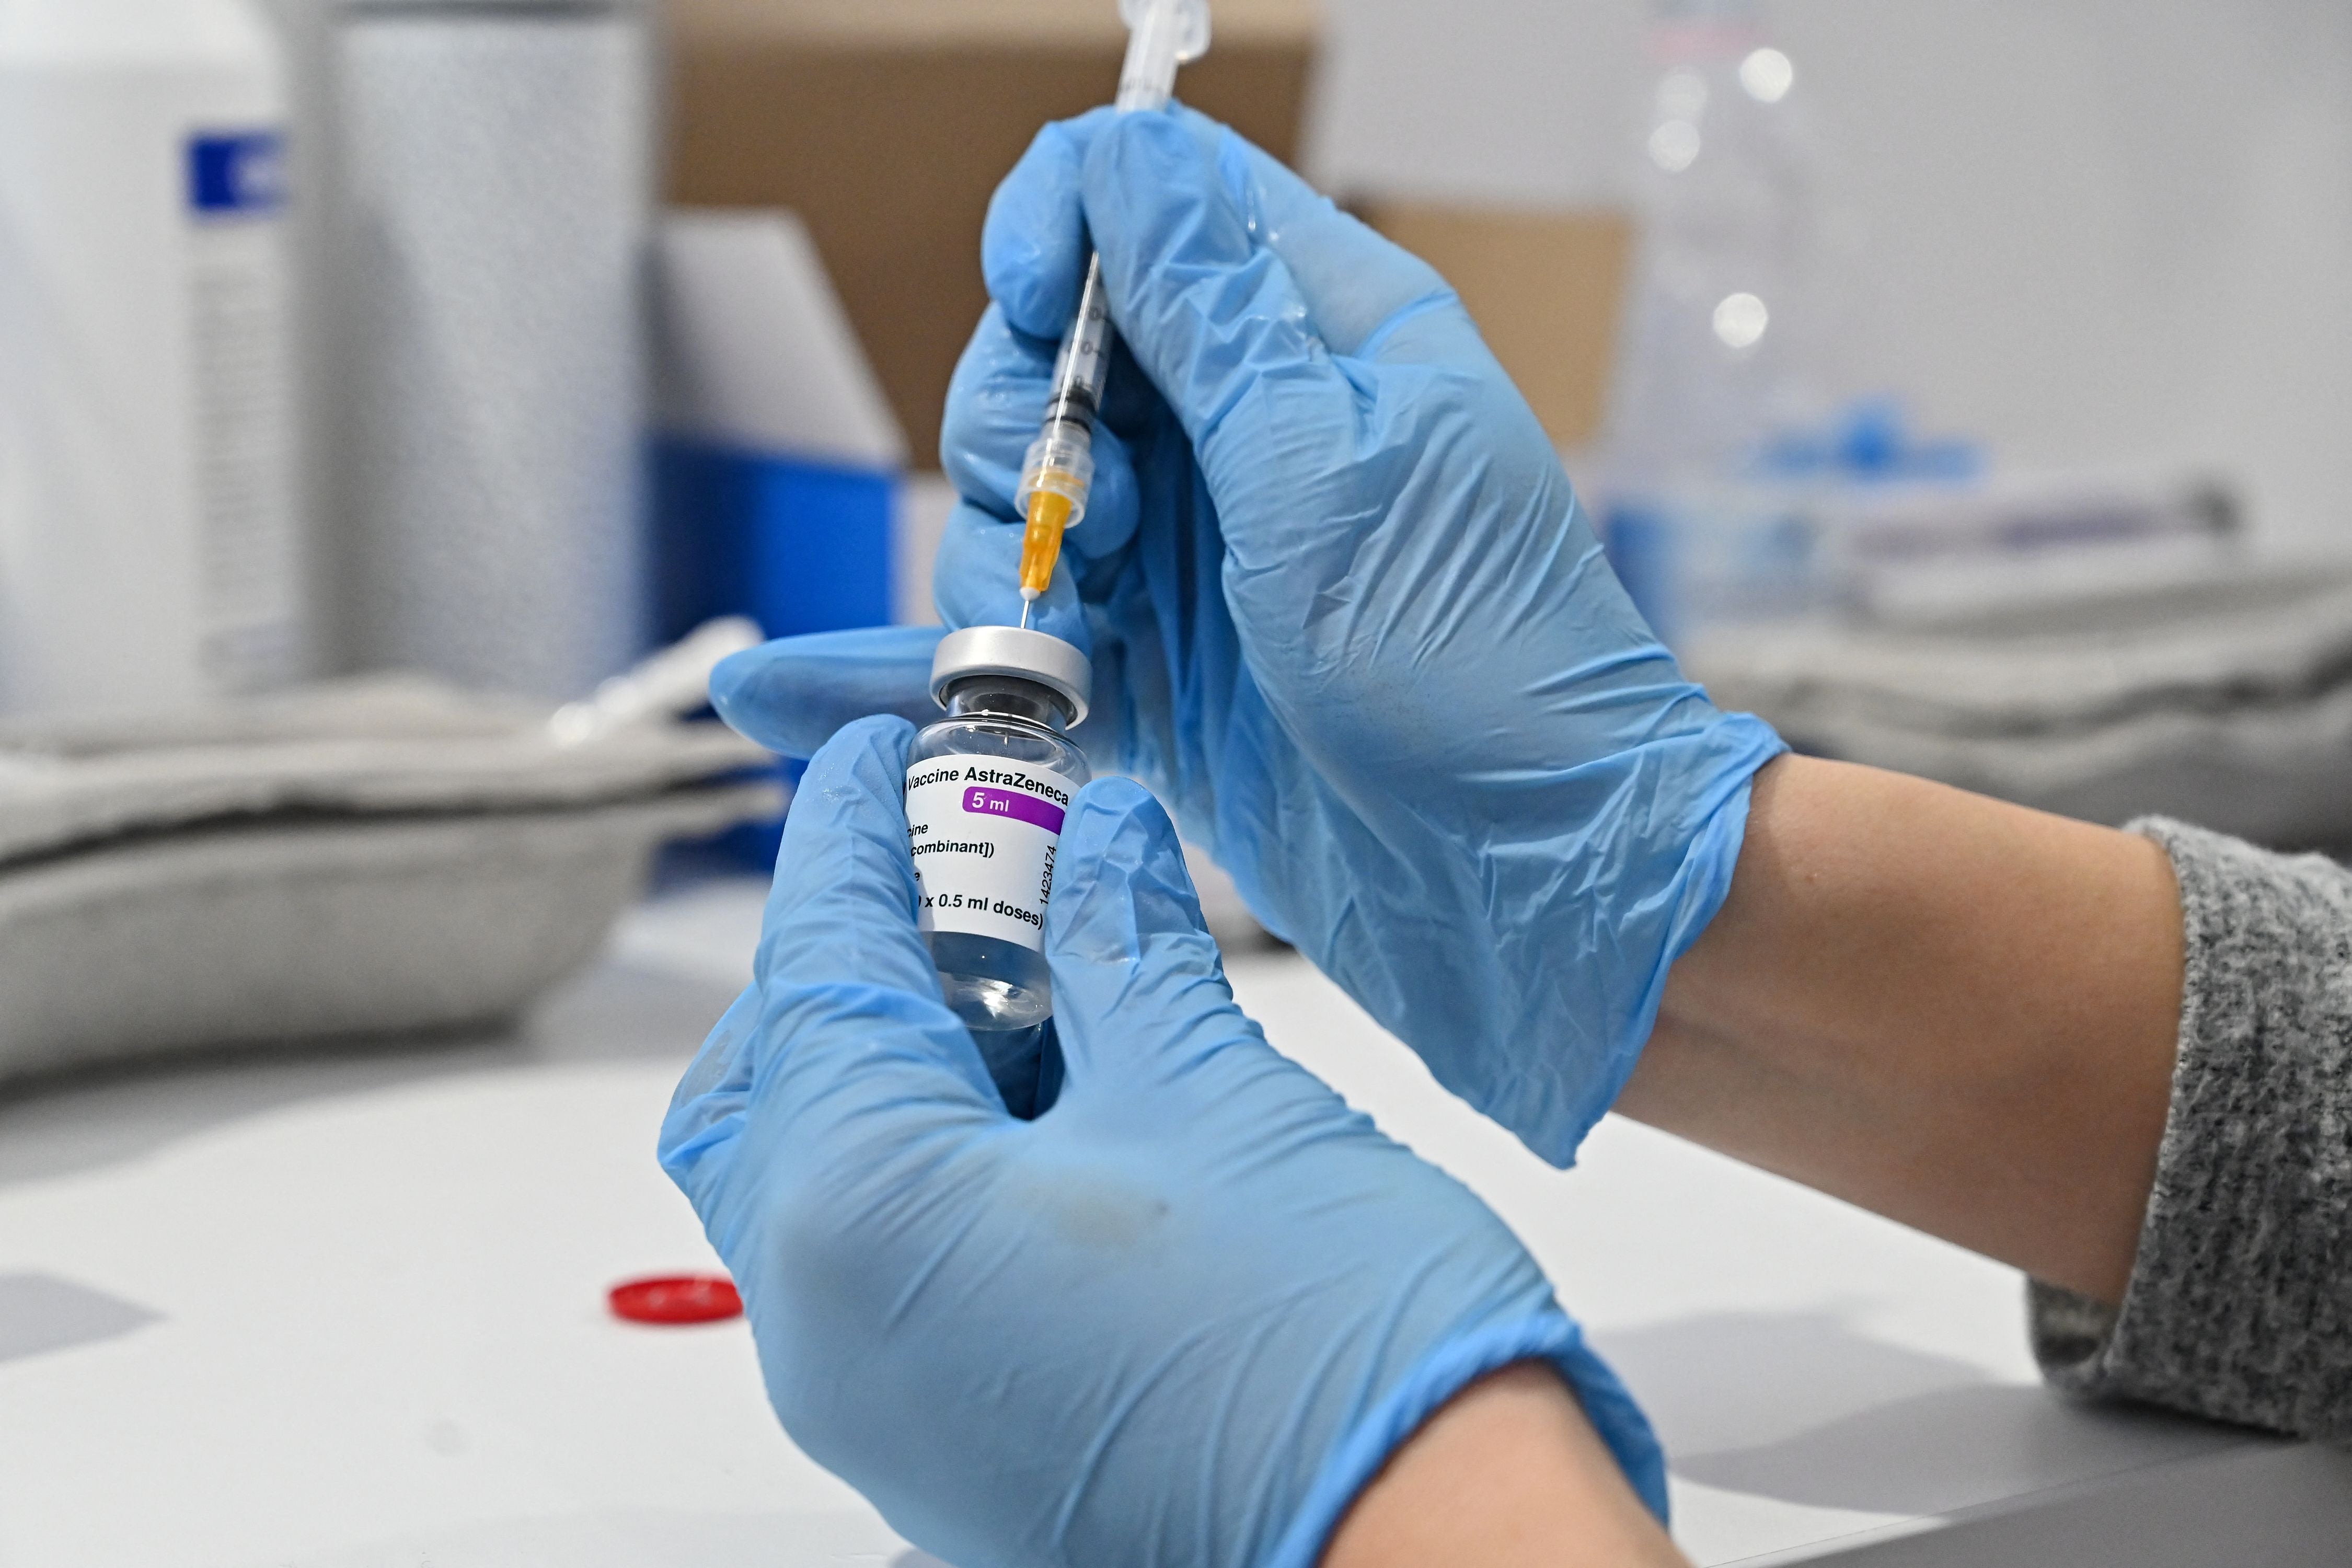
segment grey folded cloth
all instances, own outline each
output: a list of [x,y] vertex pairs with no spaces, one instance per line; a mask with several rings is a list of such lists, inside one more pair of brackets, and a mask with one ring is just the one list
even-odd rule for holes
[[2064,603],[1910,628],[1805,626],[1712,636],[1691,649],[1685,663],[1720,704],[1758,712],[1801,750],[1906,772],[2089,820],[2118,824],[2142,815],[2172,815],[2274,846],[2352,845],[2352,579],[2340,570],[2245,574],[2164,591]]
[[762,751],[719,725],[644,718],[566,743],[542,707],[472,695],[412,677],[329,683],[210,710],[140,721],[0,726],[0,1079],[118,1058],[224,1045],[452,1028],[503,1021],[596,952],[613,920],[641,890],[653,852],[665,841],[776,814],[783,801]]
[[585,742],[567,746],[554,739],[545,706],[462,691],[417,676],[387,676],[322,683],[247,701],[152,719],[0,724],[0,864],[103,838],[227,817],[290,811],[359,813],[481,811],[585,805],[637,796],[763,763],[769,754],[720,725],[651,721],[614,728]]

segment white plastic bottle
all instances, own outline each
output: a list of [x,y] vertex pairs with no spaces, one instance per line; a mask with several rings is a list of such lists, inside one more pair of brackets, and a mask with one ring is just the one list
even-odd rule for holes
[[0,0],[0,712],[150,709],[276,683],[294,672],[299,655],[299,570],[283,169],[284,85],[274,37],[245,0]]

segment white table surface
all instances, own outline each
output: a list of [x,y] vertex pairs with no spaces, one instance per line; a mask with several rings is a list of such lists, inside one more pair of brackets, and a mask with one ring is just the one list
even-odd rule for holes
[[[653,1331],[611,1320],[602,1292],[625,1276],[717,1266],[688,1207],[653,1164],[654,1130],[677,1072],[746,973],[761,889],[725,881],[656,900],[628,917],[606,958],[509,1037],[314,1057],[236,1059],[51,1087],[0,1100],[0,1568],[646,1568],[711,1563],[781,1568],[928,1563],[783,1437],[767,1410],[742,1323]],[[1651,1413],[1672,1456],[1675,1536],[1698,1563],[2352,1563],[2352,1457],[2146,1413],[2085,1409],[2046,1394],[2033,1377],[2016,1273],[1633,1124],[1604,1123],[1574,1173],[1554,1173],[1437,1089],[1416,1062],[1295,957],[1256,953],[1230,963],[1240,1000],[1293,1053],[1402,1139],[1482,1192],[1520,1232]]]

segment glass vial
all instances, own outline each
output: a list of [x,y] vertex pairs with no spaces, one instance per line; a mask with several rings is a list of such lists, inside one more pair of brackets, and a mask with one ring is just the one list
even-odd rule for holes
[[1045,634],[1008,627],[973,627],[943,638],[933,669],[933,693],[949,716],[919,731],[910,755],[906,798],[912,855],[921,894],[919,919],[939,970],[943,997],[994,1061],[991,1044],[1039,1028],[1052,1013],[1050,973],[1043,951],[1044,919],[1065,812],[1090,774],[1085,757],[1065,732],[1084,716],[1090,669],[1076,648]]

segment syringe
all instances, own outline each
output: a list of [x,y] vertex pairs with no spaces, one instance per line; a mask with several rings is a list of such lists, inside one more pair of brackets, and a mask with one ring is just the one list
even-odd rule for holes
[[[1108,369],[1111,335],[1099,258],[1090,251],[1077,311],[1059,349],[1041,433],[1027,453],[1015,502],[1026,518],[1019,574],[1023,608],[1020,625],[1027,628],[1035,602],[1051,581],[1066,529],[1083,521],[1093,474],[1091,436]],[[1178,66],[1201,57],[1209,44],[1210,22],[1207,0],[1120,0],[1120,15],[1131,30],[1115,106],[1119,113],[1162,109],[1170,101]]]

